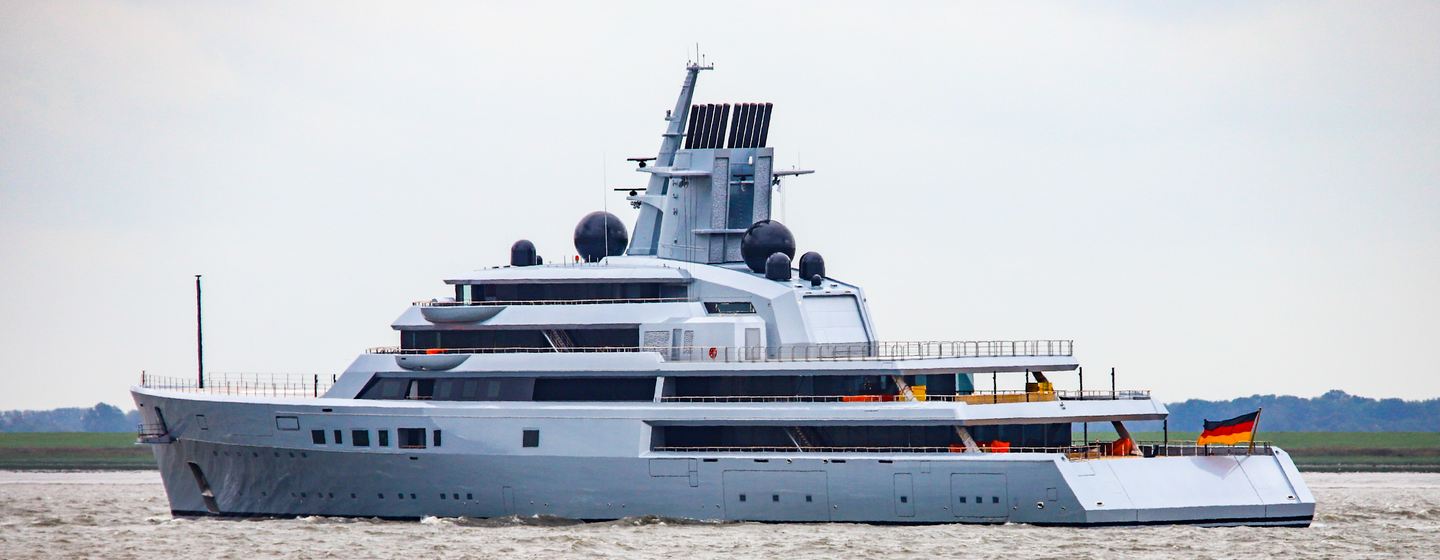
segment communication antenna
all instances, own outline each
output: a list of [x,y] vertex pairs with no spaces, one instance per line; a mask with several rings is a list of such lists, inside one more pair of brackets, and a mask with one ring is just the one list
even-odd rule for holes
[[608,222],[610,215],[608,211],[608,195],[606,191],[608,183],[608,153],[602,151],[602,210],[604,213],[603,231],[604,245],[604,254],[601,259],[608,258],[608,243],[609,237]]

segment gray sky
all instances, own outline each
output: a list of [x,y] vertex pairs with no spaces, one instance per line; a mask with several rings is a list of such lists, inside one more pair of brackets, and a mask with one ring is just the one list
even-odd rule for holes
[[126,390],[143,370],[182,377],[194,373],[192,273],[206,274],[207,369],[252,372],[339,372],[364,348],[398,342],[388,325],[411,301],[443,294],[445,275],[505,261],[511,241],[526,236],[552,259],[574,252],[570,234],[580,216],[605,204],[628,221],[635,215],[608,186],[644,184],[622,159],[652,154],[696,41],[718,68],[701,78],[698,102],[774,101],[771,143],[785,168],[797,162],[818,173],[786,183],[780,214],[804,250],[822,251],[833,275],[865,286],[881,336],[887,340],[1071,338],[1088,369],[1118,368],[1121,388],[1151,388],[1164,400],[1270,393],[1315,395],[1334,388],[1369,396],[1440,397],[1440,327],[1440,2],[1116,4],[810,3],[640,4],[304,4],[18,2],[0,1],[0,321],[0,409],[130,402]]

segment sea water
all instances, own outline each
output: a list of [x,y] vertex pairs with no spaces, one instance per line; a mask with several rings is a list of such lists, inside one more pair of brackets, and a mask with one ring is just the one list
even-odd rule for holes
[[157,472],[0,472],[0,559],[93,557],[118,559],[223,558],[400,558],[669,558],[688,560],[711,558],[958,558],[962,557],[1049,558],[1440,558],[1440,474],[1396,473],[1374,474],[1305,474],[1318,503],[1316,521],[1310,528],[1152,526],[1120,528],[1050,528],[1021,525],[879,526],[848,524],[703,523],[674,519],[632,518],[595,524],[550,518],[452,519],[434,518],[408,522],[312,517],[253,520],[171,517]]

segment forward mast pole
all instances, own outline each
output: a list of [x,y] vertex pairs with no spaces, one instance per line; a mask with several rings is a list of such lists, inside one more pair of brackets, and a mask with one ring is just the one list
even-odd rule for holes
[[197,356],[197,385],[199,389],[204,389],[205,385],[204,377],[203,346],[202,298],[201,285],[201,281],[202,275],[196,274],[195,279],[196,309]]

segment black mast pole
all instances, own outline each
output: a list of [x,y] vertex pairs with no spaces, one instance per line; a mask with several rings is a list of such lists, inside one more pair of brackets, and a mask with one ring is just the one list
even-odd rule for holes
[[197,274],[195,278],[196,308],[197,355],[197,380],[199,389],[204,389],[203,347],[202,314],[201,283],[201,275]]

